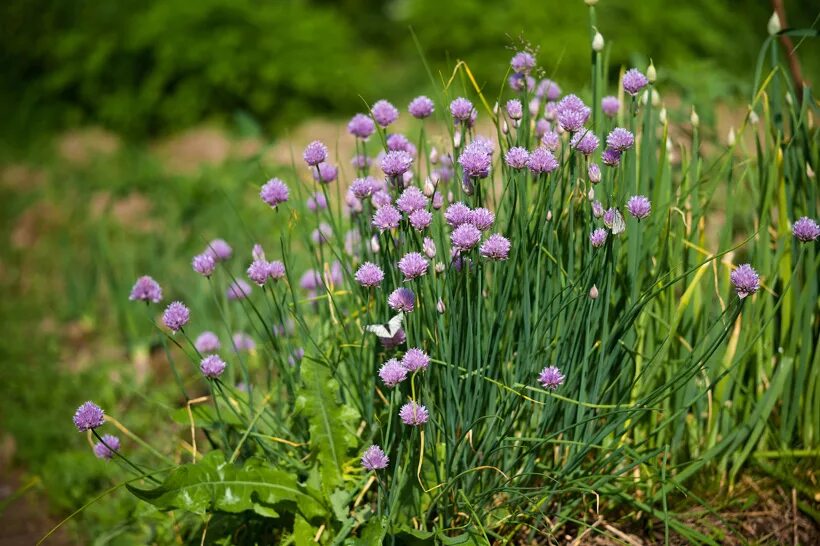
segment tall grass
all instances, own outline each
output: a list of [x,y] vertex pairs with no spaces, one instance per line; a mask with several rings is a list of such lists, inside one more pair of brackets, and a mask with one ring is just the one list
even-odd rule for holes
[[[781,63],[778,41],[770,36],[763,48],[748,114],[734,141],[710,158],[701,153],[703,136],[694,112],[683,142],[671,142],[669,116],[653,98],[654,82],[633,98],[616,82],[606,81],[608,50],[592,51],[589,130],[603,143],[616,125],[636,133],[636,144],[593,185],[586,173],[590,162],[600,163],[601,148],[588,158],[569,145],[570,135],[563,133],[555,157],[560,167],[547,175],[509,167],[502,158],[511,147],[538,148],[537,122],[553,108],[527,88],[517,91],[502,87],[494,95],[478,85],[465,62],[443,77],[436,93],[436,115],[448,131],[435,136],[436,123],[414,120],[407,135],[417,151],[409,177],[385,177],[385,189],[395,203],[406,186],[434,185],[445,204],[425,231],[415,230],[404,215],[398,228],[379,231],[370,226],[377,200],[345,196],[341,181],[314,183],[316,169],[294,160],[290,200],[270,212],[272,223],[288,226],[261,239],[268,258],[283,260],[287,274],[232,302],[225,288],[245,275],[249,252],[220,263],[209,280],[190,272],[184,299],[194,303],[192,321],[175,334],[156,326],[187,403],[173,414],[180,425],[177,454],[191,462],[170,468],[134,436],[120,455],[163,481],[128,484],[137,498],[178,515],[174,532],[183,540],[347,544],[478,544],[546,541],[568,528],[602,532],[594,523],[603,515],[644,514],[638,525],[662,525],[667,541],[673,532],[698,543],[720,542],[683,522],[678,512],[701,502],[699,492],[730,489],[744,467],[817,456],[818,384],[817,256],[814,243],[801,244],[791,236],[791,222],[802,215],[816,216],[816,182],[807,173],[818,167],[816,105],[807,87],[800,102]],[[493,228],[511,241],[508,260],[492,261],[473,249],[451,254],[452,230],[441,213],[457,201],[495,211]],[[365,327],[394,318],[386,297],[399,286],[415,292],[415,308],[403,316],[404,342],[390,349]],[[227,369],[218,379],[204,379],[198,371],[202,355],[192,339],[210,324],[218,328]],[[430,364],[390,390],[378,377],[380,366],[416,346],[430,355]],[[482,136],[491,138],[493,167],[489,177],[466,177],[458,160]],[[437,248],[425,275],[406,282],[396,264],[407,252],[422,252],[424,236]],[[592,199],[625,215],[625,231],[610,228],[604,246],[592,247],[589,235],[604,224],[592,212]],[[739,298],[728,278],[735,265],[750,262],[761,275],[760,292]],[[474,127],[451,122],[448,106],[458,96],[470,96],[480,120]],[[379,264],[386,277],[378,288],[360,287],[353,275],[364,261]],[[403,425],[398,410],[411,399],[428,407],[430,420],[418,427]],[[356,152],[372,156],[386,151],[391,128],[379,128],[367,141],[356,139]],[[358,459],[370,444],[380,445],[391,460],[385,469],[367,472]],[[652,213],[640,221],[625,210],[632,195],[649,196]],[[538,384],[539,371],[554,364],[566,378],[554,391]],[[601,112],[600,97],[619,94],[622,106],[615,120]],[[228,340],[236,330],[248,331],[258,343],[249,353]],[[316,191],[330,204],[314,213],[298,204]],[[524,106],[520,124],[505,113],[504,103],[515,96]],[[328,242],[318,243],[308,235],[323,222],[332,229]],[[311,270],[304,277],[296,264],[309,256]],[[377,167],[360,166],[356,177],[375,175]],[[792,36],[809,37],[817,32],[784,30]]]

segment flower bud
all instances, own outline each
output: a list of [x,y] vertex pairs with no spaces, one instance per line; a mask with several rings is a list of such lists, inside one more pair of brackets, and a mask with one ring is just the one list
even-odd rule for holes
[[595,199],[595,193],[594,188],[590,188],[590,189],[587,194],[587,197],[589,201],[594,201]]
[[730,127],[730,129],[727,136],[727,142],[728,146],[733,147],[736,143],[736,136],[735,131],[733,127]]
[[808,178],[813,179],[814,179],[815,175],[815,173],[811,167],[809,163],[807,163],[806,166],[806,173]]
[[773,36],[777,34],[781,31],[782,27],[780,19],[777,12],[773,12],[768,22],[767,27],[768,34]]
[[496,116],[498,114],[499,110],[499,103],[497,102],[496,101],[493,107],[493,112]]
[[596,31],[596,32],[592,41],[592,47],[593,51],[597,52],[601,52],[604,48],[605,42],[604,44],[604,39],[600,32]]
[[432,259],[436,254],[436,246],[433,240],[429,237],[425,237],[423,243],[423,251],[428,258]]
[[456,130],[454,133],[453,139],[454,147],[459,147],[461,143],[461,140],[462,136],[460,131]]
[[593,285],[590,290],[589,293],[589,297],[594,300],[598,298],[599,294],[599,292],[596,285]]
[[380,250],[380,246],[378,241],[378,237],[375,235],[371,238],[370,243],[370,247],[372,252],[377,254]]
[[659,120],[661,124],[666,124],[667,120],[667,112],[666,108],[662,108],[659,112]]
[[785,100],[788,106],[793,106],[793,102],[792,95],[789,93],[788,92],[785,96]]
[[586,5],[591,6],[593,6],[597,4],[598,0],[585,0]]
[[501,128],[502,134],[507,135],[509,132],[509,128],[507,123],[506,120],[503,120],[502,122],[502,126]]
[[428,197],[432,197],[435,192],[435,185],[430,177],[428,176],[425,181],[424,185],[423,190],[424,195]]
[[699,127],[699,117],[694,106],[693,105],[690,116],[690,121],[692,125],[695,129]]
[[471,178],[467,176],[464,176],[462,182],[462,188],[465,194],[469,196],[473,195],[474,191],[474,184]]
[[658,92],[654,87],[651,91],[651,102],[653,107],[657,107],[661,105],[661,100],[660,96]]
[[540,110],[540,100],[536,97],[531,100],[530,101],[528,106],[531,117],[535,118]]
[[439,314],[444,314],[446,310],[446,306],[441,298],[440,297],[436,305],[436,308]]
[[551,209],[547,211],[546,219],[548,222],[552,220],[553,215]]
[[654,84],[657,78],[657,74],[652,60],[650,60],[650,64],[647,69],[646,74],[646,76],[650,84]]
[[429,157],[431,165],[432,164],[438,164],[439,154],[436,148],[432,147],[430,151]]
[[759,121],[759,117],[754,110],[751,110],[749,114],[749,121],[753,126],[757,125]]
[[436,263],[435,268],[434,267],[436,273],[442,273],[445,271],[445,267],[444,263],[440,261]]

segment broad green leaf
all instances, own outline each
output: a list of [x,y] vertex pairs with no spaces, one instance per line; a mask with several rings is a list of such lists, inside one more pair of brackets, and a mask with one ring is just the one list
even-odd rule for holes
[[242,467],[226,463],[223,453],[216,451],[208,454],[198,463],[182,465],[172,472],[161,485],[152,489],[143,489],[128,485],[128,489],[136,496],[162,510],[180,509],[197,514],[212,512],[237,513],[250,510],[267,517],[274,517],[278,514],[274,508],[284,509],[295,508],[308,520],[325,514],[326,510],[318,500],[318,492],[298,483],[294,474],[273,468],[261,460],[250,459]]
[[455,546],[459,545],[468,546],[488,546],[486,539],[484,537],[474,533],[468,532],[454,537],[447,536],[440,532],[437,537],[441,544],[447,546]]
[[386,517],[372,517],[362,533],[361,538],[356,542],[357,546],[381,546],[387,531],[388,522]]

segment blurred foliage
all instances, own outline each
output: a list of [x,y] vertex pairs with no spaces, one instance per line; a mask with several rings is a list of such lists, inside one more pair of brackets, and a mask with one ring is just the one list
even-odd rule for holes
[[[225,120],[240,114],[248,115],[268,130],[276,130],[306,114],[347,114],[382,95],[406,99],[429,83],[409,28],[414,30],[435,72],[447,76],[456,58],[466,59],[481,84],[498,81],[490,75],[503,71],[513,49],[524,40],[538,48],[541,65],[566,86],[584,81],[586,73],[575,68],[588,62],[587,9],[581,0],[511,0],[507,2],[415,0],[282,0],[261,2],[253,0],[122,0],[114,2],[43,0],[8,0],[0,5],[0,17],[6,30],[0,36],[0,89],[7,136],[61,126],[95,122],[131,136],[145,136],[179,129],[204,120]],[[755,0],[671,2],[667,0],[602,0],[598,5],[598,27],[613,50],[610,66],[613,73],[624,63],[645,64],[651,55],[664,79],[692,73],[687,67],[728,67],[728,73],[714,71],[721,78],[749,74],[770,13],[769,2]],[[810,0],[786,1],[790,26],[810,26],[817,15],[817,5]],[[804,52],[807,74],[817,73],[818,57]]]

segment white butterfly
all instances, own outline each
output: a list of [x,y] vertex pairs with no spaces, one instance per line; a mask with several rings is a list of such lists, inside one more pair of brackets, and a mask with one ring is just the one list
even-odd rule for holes
[[[617,235],[625,231],[626,228],[623,216],[617,208],[613,208],[604,215],[604,223],[607,227],[611,229],[613,235]],[[611,211],[612,215],[610,222],[608,216]]]
[[393,338],[397,333],[401,327],[404,317],[403,312],[400,312],[385,324],[366,325],[366,330],[375,334],[381,338]]

